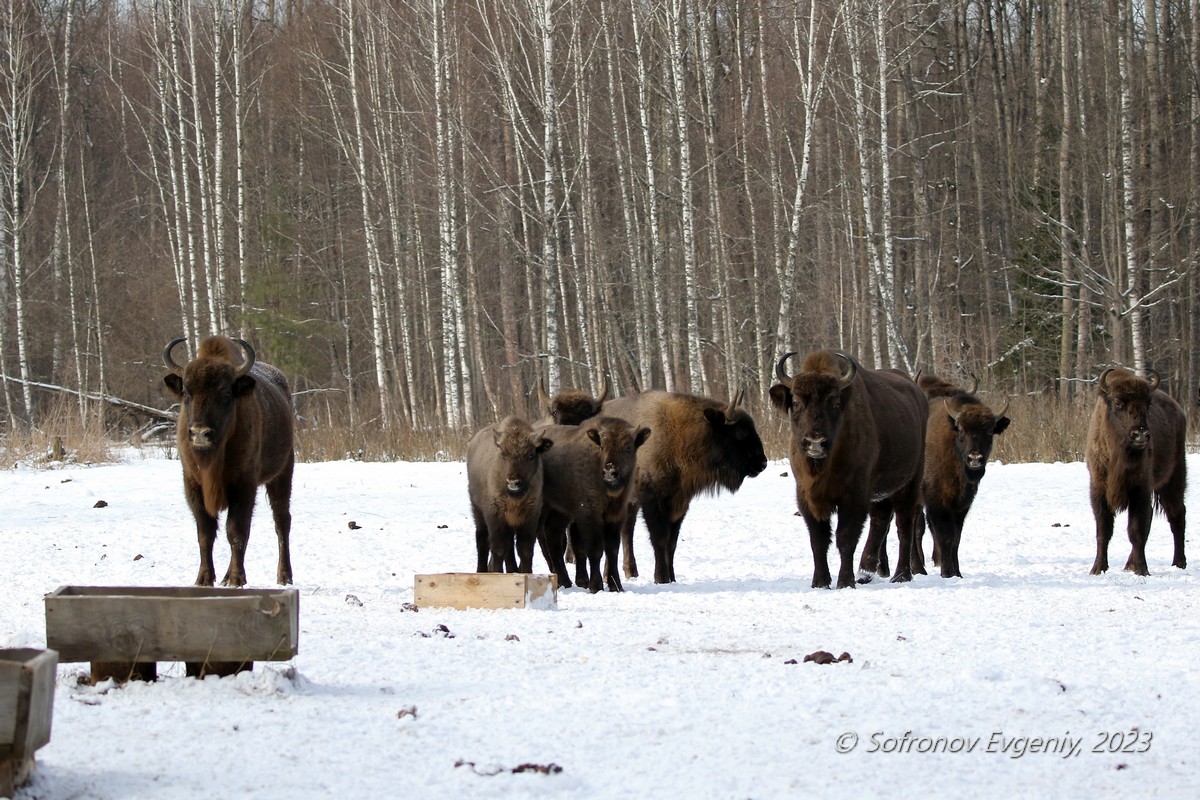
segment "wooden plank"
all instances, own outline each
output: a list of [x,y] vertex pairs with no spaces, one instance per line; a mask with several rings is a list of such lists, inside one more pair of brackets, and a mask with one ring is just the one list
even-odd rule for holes
[[16,762],[32,757],[35,751],[49,742],[50,738],[57,665],[57,654],[52,650],[20,648],[16,649],[0,649],[0,758]]
[[67,586],[45,596],[47,644],[58,651],[61,661],[121,662],[134,663],[165,661],[217,662],[286,661],[298,653],[298,592],[294,589],[236,589],[204,587],[89,587]]
[[556,607],[557,579],[555,575],[534,575],[519,573],[442,573],[415,576],[414,601],[418,607],[449,607],[459,609],[551,608]]

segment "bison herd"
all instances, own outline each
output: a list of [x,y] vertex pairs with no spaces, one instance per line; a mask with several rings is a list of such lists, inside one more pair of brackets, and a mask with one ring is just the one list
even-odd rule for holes
[[[638,576],[632,536],[639,509],[653,549],[655,583],[675,582],[675,553],[683,520],[698,493],[735,492],[768,466],[763,444],[740,393],[728,402],[691,394],[651,390],[611,399],[607,379],[599,399],[573,389],[550,396],[539,381],[538,396],[548,417],[533,423],[511,415],[474,433],[467,450],[468,495],[475,528],[478,572],[532,572],[535,541],[562,587],[573,585],[566,564],[575,559],[574,583],[593,592],[623,590],[616,559],[623,550],[625,578]],[[974,393],[934,376],[865,368],[846,352],[819,350],[808,354],[793,375],[785,368],[796,352],[779,358],[769,401],[790,423],[789,457],[799,511],[808,531],[814,566],[813,588],[832,587],[828,553],[831,542],[838,551],[838,589],[880,576],[903,582],[926,570],[922,542],[926,526],[932,535],[932,558],[943,577],[960,577],[959,550],[964,523],[984,475],[994,438],[1008,429],[1007,402],[996,412]],[[183,340],[171,341],[164,350],[167,390],[180,404],[177,437],[187,502],[195,519],[201,558],[196,585],[214,584],[212,556],[219,512],[227,510],[226,531],[232,554],[223,584],[245,585],[244,557],[257,487],[265,484],[279,543],[278,583],[292,582],[289,548],[294,418],[286,379],[279,370],[259,361],[247,342],[216,336],[203,340],[195,359],[180,365],[173,353]],[[1125,569],[1147,576],[1145,549],[1154,504],[1164,511],[1174,536],[1174,567],[1185,568],[1185,415],[1180,405],[1158,388],[1161,378],[1112,367],[1100,374],[1087,445],[1091,502],[1096,522],[1097,553],[1091,574],[1104,573],[1116,513],[1127,509],[1131,552]],[[888,566],[886,538],[893,517],[900,545],[894,575]],[[856,570],[853,558],[868,520],[870,529]]]

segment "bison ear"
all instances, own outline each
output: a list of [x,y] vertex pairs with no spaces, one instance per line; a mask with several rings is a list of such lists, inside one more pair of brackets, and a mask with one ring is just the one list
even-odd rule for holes
[[1000,434],[1007,429],[1011,421],[1007,416],[1001,416],[996,420],[993,432],[995,434]]
[[176,374],[172,373],[164,376],[164,383],[169,393],[177,400],[182,399],[183,389],[183,385],[182,378]]
[[651,428],[642,427],[637,430],[635,436],[634,445],[636,449],[641,447],[651,435]]
[[958,432],[959,428],[958,427],[956,417],[952,414],[947,414],[947,420],[949,425],[952,431]]
[[728,420],[725,415],[724,411],[720,409],[706,408],[704,411],[704,415],[712,427],[717,428],[728,424]]
[[256,379],[249,375],[244,375],[235,379],[233,385],[233,397],[240,397],[248,395],[252,393],[256,385]]
[[587,437],[597,446],[601,446],[601,439],[600,432],[594,428],[588,428],[585,432]]
[[770,400],[774,406],[781,410],[786,412],[791,410],[792,404],[792,389],[781,383],[773,385],[769,391]]
[[539,441],[536,447],[537,453],[544,453],[552,447],[554,442],[550,438],[542,437]]

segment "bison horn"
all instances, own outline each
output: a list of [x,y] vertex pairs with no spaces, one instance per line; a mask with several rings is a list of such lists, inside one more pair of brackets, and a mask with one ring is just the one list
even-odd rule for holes
[[609,398],[610,390],[610,382],[607,376],[605,376],[603,382],[603,388],[601,394],[597,399],[597,404],[601,405]]
[[249,373],[256,360],[256,356],[252,347],[245,341],[241,339],[234,340],[243,351],[243,364],[236,370],[235,377],[242,377]]
[[956,409],[951,407],[949,400],[949,398],[943,398],[943,403],[947,413],[956,426],[962,413],[961,406]]
[[1150,390],[1153,391],[1159,387],[1161,380],[1160,375],[1154,369],[1147,369],[1148,376],[1147,379],[1150,385]]
[[1111,367],[1105,369],[1097,379],[1098,387],[1103,394],[1108,394],[1108,387],[1107,383],[1108,377],[1113,370]]
[[1006,397],[1004,404],[999,411],[994,413],[994,417],[998,419],[1004,416],[1008,409],[1010,404],[1011,398]]
[[776,377],[781,383],[790,384],[792,379],[787,374],[784,368],[784,366],[788,359],[798,354],[795,352],[787,352],[778,361],[776,365]]
[[187,340],[184,338],[177,338],[170,341],[164,349],[163,354],[164,363],[171,371],[174,374],[182,376],[184,370],[184,366],[175,361],[173,356],[173,352],[176,347]]
[[549,410],[551,403],[551,399],[547,392],[543,378],[539,378],[538,385],[538,396],[543,408]]
[[968,394],[975,394],[978,388],[979,382],[977,376],[972,372],[968,373],[971,378],[971,387],[967,391]]
[[745,389],[743,388],[737,391],[729,404],[726,413],[727,418],[732,416],[733,412],[741,405],[744,399]]
[[858,366],[855,360],[846,353],[838,351],[836,354],[847,363],[848,369],[838,380],[838,386],[839,390],[843,390],[850,386],[854,379],[857,373]]

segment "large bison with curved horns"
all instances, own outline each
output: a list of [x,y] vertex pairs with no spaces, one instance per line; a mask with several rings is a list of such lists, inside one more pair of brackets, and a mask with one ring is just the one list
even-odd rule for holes
[[1159,388],[1160,376],[1151,369],[1148,381],[1123,368],[1107,368],[1097,379],[1097,398],[1089,430],[1086,457],[1090,478],[1090,497],[1096,524],[1097,551],[1091,574],[1098,575],[1108,570],[1108,548],[1113,532],[1115,513],[1128,508],[1128,530],[1132,550],[1124,569],[1143,576],[1149,574],[1145,552],[1153,513],[1152,498],[1166,514],[1174,539],[1173,567],[1186,568],[1185,546],[1186,420],[1182,407]]
[[808,528],[814,563],[813,588],[830,588],[831,582],[827,556],[831,538],[831,516],[837,512],[836,545],[840,555],[838,589],[855,586],[854,554],[868,515],[895,513],[901,548],[893,581],[911,580],[911,557],[923,466],[927,408],[925,395],[911,379],[901,371],[864,369],[846,353],[823,350],[808,354],[796,376],[789,376],[783,367],[795,353],[785,353],[776,364],[777,383],[769,389],[772,403],[790,418],[791,434],[790,460],[796,483],[798,506]]
[[226,534],[231,548],[230,561],[222,585],[238,587],[247,584],[244,561],[258,485],[265,485],[274,519],[278,543],[277,583],[292,584],[289,540],[291,523],[290,502],[294,465],[294,417],[288,383],[281,370],[256,360],[254,351],[247,342],[214,335],[203,340],[196,357],[185,365],[175,361],[174,352],[185,339],[173,339],[162,352],[165,365],[172,371],[163,378],[168,392],[181,404],[177,425],[177,439],[187,502],[195,519],[200,552],[200,566],[195,585],[214,585],[213,549],[218,525],[217,515],[226,508]]
[[627,578],[638,575],[631,543],[638,507],[646,523],[655,556],[655,583],[675,582],[674,557],[681,526],[693,498],[701,492],[738,491],[745,478],[759,475],[767,466],[765,451],[751,415],[741,407],[741,391],[728,403],[699,395],[655,390],[607,401],[602,409],[605,416],[622,418],[636,427],[650,429],[654,433],[638,451],[633,500],[621,536]]

